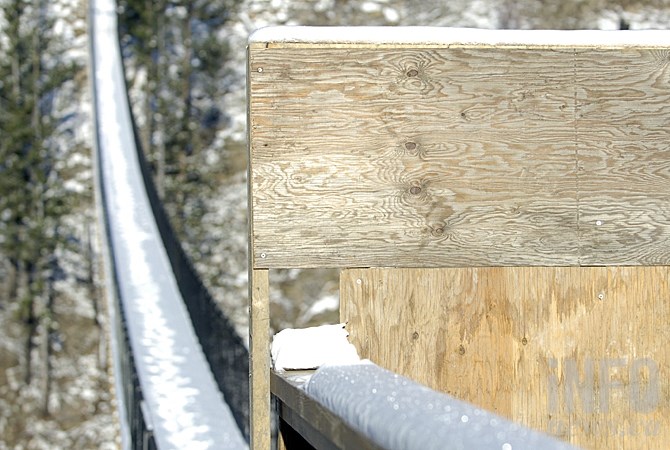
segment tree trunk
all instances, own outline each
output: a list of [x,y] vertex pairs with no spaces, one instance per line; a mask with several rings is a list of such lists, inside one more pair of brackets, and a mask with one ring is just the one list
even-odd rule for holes
[[93,248],[93,234],[91,225],[89,222],[86,227],[87,238],[86,245],[87,275],[86,280],[88,295],[91,300],[94,312],[94,322],[98,336],[98,366],[101,371],[107,371],[107,346],[104,327],[104,321],[100,306],[99,292],[97,288],[95,273],[96,260]]
[[52,352],[51,339],[54,332],[53,325],[53,310],[55,293],[53,287],[53,277],[49,277],[47,281],[46,294],[46,317],[43,321],[43,332],[41,345],[42,361],[42,369],[43,371],[41,379],[42,383],[42,416],[47,417],[50,415],[49,402],[51,394],[52,380],[52,367],[51,360]]
[[32,381],[32,351],[34,347],[34,337],[37,321],[35,316],[34,303],[31,290],[32,282],[32,268],[25,265],[21,264],[19,275],[19,285],[18,292],[20,296],[21,308],[21,320],[24,330],[23,361],[24,363],[24,384],[29,385]]
[[[40,119],[41,117],[39,105],[39,100],[41,92],[40,85],[41,62],[40,47],[40,33],[33,33],[33,44],[31,60],[32,64],[32,103],[33,107],[31,121],[32,128],[35,134],[34,141],[36,143],[40,141],[41,134],[40,131]],[[38,24],[41,24],[41,19],[38,17]],[[40,5],[37,10],[41,9]]]
[[193,49],[191,22],[194,13],[192,2],[187,2],[186,7],[187,11],[186,16],[182,25],[182,31],[184,50],[184,56],[182,62],[182,82],[181,91],[183,110],[183,114],[181,122],[180,137],[179,162],[178,187],[179,197],[176,205],[178,213],[177,224],[179,232],[186,230],[186,220],[187,218],[186,207],[188,200],[188,191],[187,187],[188,177],[188,173],[190,169],[189,158],[192,155],[194,146],[192,129],[191,125],[192,117],[192,69],[191,64]]
[[0,308],[4,307],[4,303],[11,303],[17,300],[17,276],[18,274],[17,261],[8,259],[5,262],[5,269],[6,275],[3,284],[3,295],[0,299]]
[[[42,391],[43,395],[42,402],[42,413],[45,418],[50,415],[49,402],[51,396],[52,382],[52,339],[55,332],[54,326],[55,322],[55,315],[54,306],[56,293],[54,287],[55,278],[58,267],[58,260],[55,254],[48,255],[49,261],[45,264],[47,269],[43,275],[46,283],[44,295],[45,301],[42,321],[43,325],[42,348]],[[53,235],[54,242],[58,242],[60,234],[59,225],[55,224]]]
[[[158,57],[155,64],[156,72],[154,81],[155,91],[154,93],[156,102],[160,105],[162,101],[161,97],[164,84],[164,77],[162,72],[165,49],[165,13],[164,15],[165,3],[161,0],[157,0],[156,5],[157,12],[154,14],[156,26],[157,53]],[[166,137],[165,122],[165,114],[159,114],[155,122],[156,131],[159,137],[156,143],[154,158],[155,160],[155,182],[158,195],[162,201],[165,197],[165,173],[166,169],[165,160],[165,141]]]

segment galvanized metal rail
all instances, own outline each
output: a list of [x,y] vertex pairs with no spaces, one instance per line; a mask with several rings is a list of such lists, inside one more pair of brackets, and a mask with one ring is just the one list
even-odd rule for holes
[[465,450],[477,449],[514,450],[526,449],[567,450],[576,448],[571,445],[503,418],[491,412],[430,389],[369,362],[343,366],[327,366],[315,371],[303,371],[271,372],[271,391],[278,401],[283,443],[286,449],[303,448],[307,444],[319,449],[403,449],[440,450],[444,449]]

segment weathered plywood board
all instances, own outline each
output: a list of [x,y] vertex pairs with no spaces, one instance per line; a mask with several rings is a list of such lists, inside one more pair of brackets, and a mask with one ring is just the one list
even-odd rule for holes
[[479,47],[425,48],[325,48],[284,44],[278,47],[251,44],[249,74],[250,178],[254,267],[310,267],[550,265],[667,264],[670,260],[670,67],[667,49],[511,48]]
[[670,447],[670,327],[670,292],[668,267],[493,267],[487,268],[415,269],[349,269],[341,273],[341,320],[346,321],[350,337],[361,355],[384,367],[535,428],[588,448],[665,449]]
[[630,56],[618,63],[606,51],[586,50],[576,54],[576,64],[581,68],[576,74],[577,89],[576,94],[577,138],[579,159],[580,235],[581,248],[580,261],[584,264],[597,264],[604,260],[610,263],[621,264],[641,262],[648,265],[668,263],[670,212],[670,100],[670,49],[630,50],[625,53]]

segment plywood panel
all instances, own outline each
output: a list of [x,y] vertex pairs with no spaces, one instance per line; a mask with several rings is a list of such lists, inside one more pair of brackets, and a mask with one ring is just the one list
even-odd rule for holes
[[605,259],[611,264],[667,264],[670,245],[670,49],[636,50],[630,49],[625,58],[615,64],[609,52],[595,50],[585,50],[576,54],[576,61],[580,69],[577,73],[576,109],[580,162],[579,182],[580,200],[580,239],[583,243],[581,262],[591,265]]
[[341,277],[341,320],[347,321],[351,339],[363,357],[433,387],[500,413],[512,419],[588,448],[635,448],[666,449],[670,444],[670,351],[667,344],[670,334],[670,292],[667,267],[516,267],[425,269],[353,269],[343,271]]
[[[613,49],[590,55],[585,49],[552,48],[294,48],[288,43],[279,48],[251,46],[249,67],[251,175],[255,267],[448,266],[621,264],[662,264],[670,261],[668,207],[667,157],[670,128],[662,126],[669,118],[667,73],[663,50]],[[627,137],[628,146],[615,149],[637,165],[607,172],[609,182],[600,184],[594,157],[609,167],[622,158],[601,148],[607,137],[635,126],[636,137]],[[627,128],[612,131],[610,106],[595,107],[607,93],[627,95]],[[620,71],[633,66],[637,75],[617,75],[608,92],[608,71]],[[594,228],[598,211],[607,221],[605,227]],[[641,170],[653,170],[653,177],[639,176]],[[620,194],[629,185],[635,188],[630,194]],[[641,199],[639,192],[655,192]]]

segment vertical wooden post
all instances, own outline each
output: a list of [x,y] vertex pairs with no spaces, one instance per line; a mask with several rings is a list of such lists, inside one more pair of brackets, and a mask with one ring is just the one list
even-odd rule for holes
[[[269,269],[255,269],[254,257],[253,206],[252,138],[251,125],[251,106],[247,112],[248,152],[249,156],[248,177],[249,273],[249,289],[250,309],[249,326],[250,414],[250,446],[252,450],[271,450],[271,402],[270,379],[270,347],[269,324]],[[247,98],[251,97],[251,88],[250,67],[247,69]],[[250,61],[250,49],[247,47],[247,61]]]
[[269,450],[271,445],[270,367],[269,314],[269,281],[267,269],[256,269],[250,268],[249,286],[250,292],[250,333],[249,337],[250,357],[250,374],[251,440],[251,450]]

